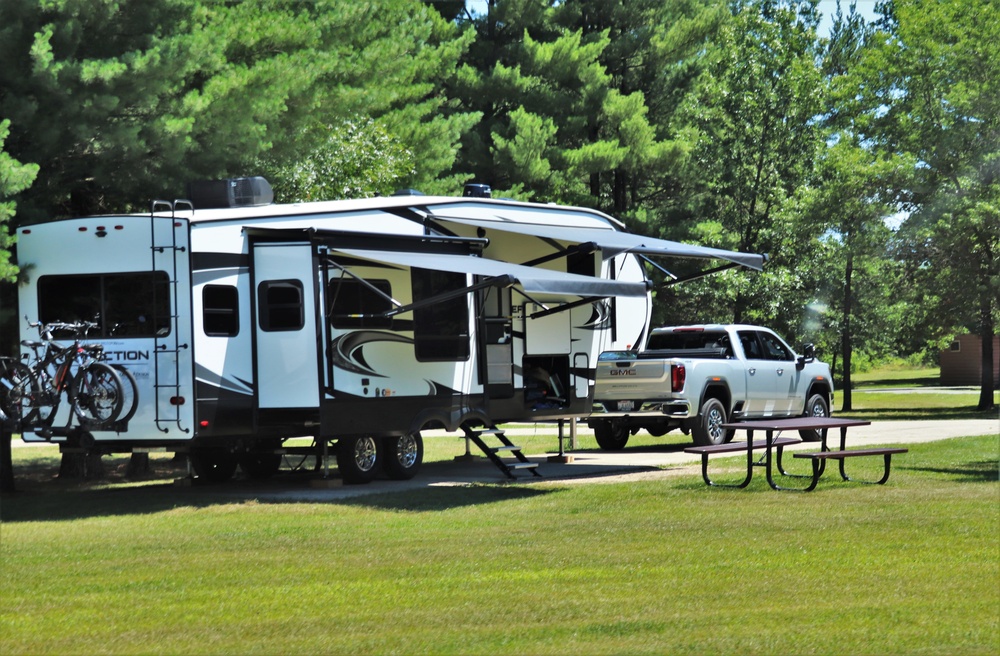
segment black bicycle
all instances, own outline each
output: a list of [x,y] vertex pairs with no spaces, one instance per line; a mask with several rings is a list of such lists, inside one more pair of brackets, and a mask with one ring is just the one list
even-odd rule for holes
[[[18,369],[17,376],[21,378],[7,395],[10,410],[17,412],[16,421],[26,427],[51,428],[63,395],[67,396],[72,408],[67,424],[68,429],[75,417],[83,428],[98,429],[107,427],[120,417],[126,395],[121,378],[115,368],[103,361],[103,346],[84,343],[87,332],[98,324],[82,321],[71,323],[54,322],[46,324],[29,322],[29,326],[39,329],[41,341],[22,341],[23,345],[34,350],[35,360],[27,366],[27,378],[23,369]],[[67,346],[60,346],[53,340],[52,331],[67,331],[73,334],[73,342]]]

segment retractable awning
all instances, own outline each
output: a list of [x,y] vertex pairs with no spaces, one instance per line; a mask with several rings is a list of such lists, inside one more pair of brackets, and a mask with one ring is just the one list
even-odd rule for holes
[[602,249],[605,259],[624,252],[646,255],[723,260],[756,270],[762,270],[765,257],[758,254],[735,252],[654,238],[620,231],[507,221],[499,217],[495,220],[445,216],[434,214],[427,217],[441,223],[451,222],[489,230],[497,230],[574,243],[594,242]]
[[643,282],[629,282],[565,273],[471,256],[403,251],[388,251],[334,248],[331,253],[340,253],[349,257],[402,266],[478,275],[494,278],[508,277],[510,283],[517,283],[526,293],[569,295],[584,297],[606,297],[615,296],[638,297],[647,295],[647,285]]

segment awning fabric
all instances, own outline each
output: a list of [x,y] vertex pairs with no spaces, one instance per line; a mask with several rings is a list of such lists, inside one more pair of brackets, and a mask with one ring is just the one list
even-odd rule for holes
[[498,230],[575,243],[593,242],[600,246],[605,259],[624,252],[646,255],[725,260],[756,270],[762,270],[765,257],[758,254],[735,252],[660,239],[609,229],[585,228],[506,221],[499,217],[493,220],[431,215],[432,219],[439,222],[451,222],[491,230]]
[[404,251],[385,251],[335,248],[330,252],[343,254],[350,257],[403,266],[492,277],[501,276],[511,276],[527,293],[570,295],[584,297],[637,296],[646,296],[647,288],[644,282],[630,282],[577,275],[487,259],[481,257]]

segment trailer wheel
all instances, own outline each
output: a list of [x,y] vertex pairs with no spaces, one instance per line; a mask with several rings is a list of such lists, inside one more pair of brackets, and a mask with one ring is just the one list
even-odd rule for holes
[[722,429],[721,425],[727,422],[727,412],[724,404],[718,398],[710,398],[705,401],[695,422],[692,429],[694,444],[700,446],[723,444],[731,440],[735,431]]
[[191,464],[197,476],[208,482],[217,483],[222,483],[231,479],[235,472],[238,464],[235,455],[223,449],[202,449],[194,451],[190,454]]
[[377,473],[381,454],[376,439],[369,436],[364,437],[342,438],[338,442],[337,461],[341,476],[344,482],[350,484],[363,484],[372,481]]
[[419,432],[404,435],[384,438],[382,455],[383,459],[383,468],[389,478],[396,480],[407,480],[413,478],[421,466],[423,455],[423,449],[422,438]]
[[626,425],[612,421],[602,421],[594,425],[594,431],[596,440],[600,448],[607,451],[618,451],[623,449],[626,445],[630,436],[630,431]]
[[[828,402],[824,396],[820,394],[814,394],[810,396],[805,408],[804,416],[809,417],[830,417],[830,412]],[[799,433],[802,440],[806,442],[816,442],[821,441],[821,436],[819,431],[815,430],[801,430]]]
[[282,461],[282,455],[278,453],[254,452],[241,455],[238,460],[239,467],[250,479],[261,480],[266,479],[278,472]]

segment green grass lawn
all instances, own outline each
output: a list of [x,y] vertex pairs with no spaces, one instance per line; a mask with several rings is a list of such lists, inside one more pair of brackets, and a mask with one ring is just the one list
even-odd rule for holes
[[110,489],[37,486],[1,500],[0,654],[256,653],[655,654],[995,654],[1000,646],[1000,437],[975,437],[915,445],[896,460],[887,486],[841,483],[828,476],[813,494],[774,493],[760,477],[746,490],[709,489],[695,472],[654,481],[587,485],[553,483],[436,488],[362,497],[351,501],[295,503],[232,496],[224,487],[178,488],[160,484]]

